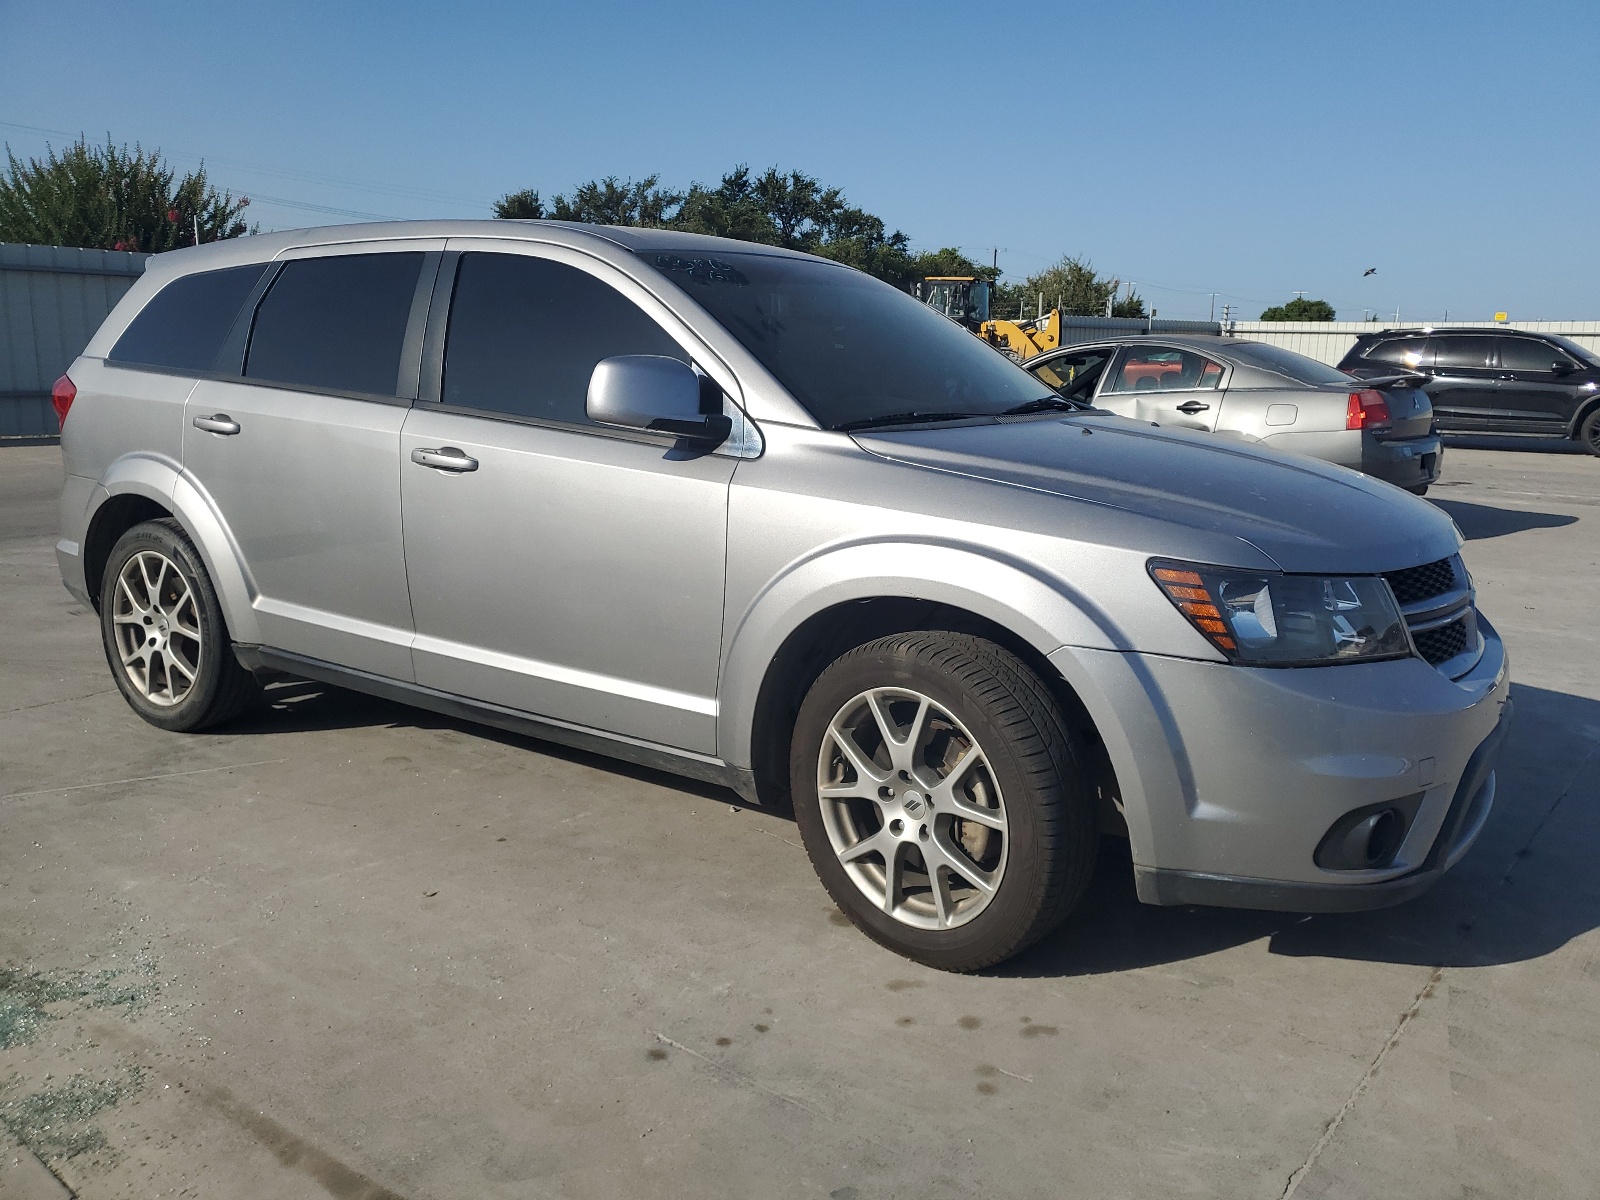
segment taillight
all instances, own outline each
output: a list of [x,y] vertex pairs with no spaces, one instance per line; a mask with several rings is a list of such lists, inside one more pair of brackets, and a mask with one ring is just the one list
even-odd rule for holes
[[1385,426],[1391,422],[1391,412],[1384,397],[1375,389],[1363,389],[1349,394],[1347,406],[1347,430],[1356,430]]
[[75,398],[77,389],[72,380],[65,373],[54,382],[51,394],[52,406],[58,418],[58,426],[64,428],[64,423]]

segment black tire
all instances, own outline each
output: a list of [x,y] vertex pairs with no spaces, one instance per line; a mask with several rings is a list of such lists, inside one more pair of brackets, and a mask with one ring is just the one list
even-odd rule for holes
[[[932,968],[970,973],[1000,963],[1045,936],[1065,919],[1089,882],[1098,849],[1098,834],[1084,748],[1044,685],[1017,657],[993,643],[970,635],[928,631],[894,635],[848,651],[822,673],[801,705],[791,745],[791,786],[797,823],[810,859],[829,895],[853,924],[881,945]],[[904,688],[927,697],[967,729],[981,748],[1004,802],[1006,851],[1003,873],[985,908],[955,928],[917,928],[883,911],[853,881],[831,843],[819,793],[819,760],[831,721],[856,697],[875,688]]]
[[1416,496],[1424,496],[1428,493],[1429,485],[1424,484],[1420,485],[1406,486],[1405,490]]
[[1600,407],[1597,407],[1588,414],[1581,423],[1579,427],[1577,440],[1592,454],[1600,456]]
[[[141,523],[123,534],[111,551],[101,583],[100,617],[103,647],[116,685],[135,712],[152,725],[171,731],[192,732],[223,724],[241,715],[259,699],[262,691],[252,675],[238,663],[216,593],[200,556],[182,527],[173,519],[162,519]],[[195,674],[185,693],[173,703],[158,703],[146,696],[135,670],[124,665],[118,630],[118,587],[124,570],[136,556],[153,553],[163,557],[192,596],[192,610],[186,610],[201,636],[190,663]],[[156,676],[171,680],[171,668],[163,663]],[[145,666],[148,675],[156,668]]]

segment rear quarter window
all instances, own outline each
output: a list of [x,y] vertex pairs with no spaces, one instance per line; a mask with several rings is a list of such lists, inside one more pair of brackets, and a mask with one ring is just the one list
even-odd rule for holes
[[141,309],[107,355],[110,362],[162,368],[187,373],[212,371],[225,341],[247,297],[259,281],[269,264],[263,263],[185,275],[167,284]]
[[1372,361],[1393,364],[1399,367],[1433,366],[1433,354],[1427,339],[1411,337],[1380,341],[1366,350],[1364,357]]
[[247,378],[335,391],[391,396],[397,393],[401,355],[424,256],[420,251],[301,258],[287,262],[257,309],[244,371]]

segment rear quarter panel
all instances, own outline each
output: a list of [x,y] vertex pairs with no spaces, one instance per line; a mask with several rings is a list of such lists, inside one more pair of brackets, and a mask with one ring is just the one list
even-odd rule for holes
[[1361,432],[1345,429],[1348,393],[1306,388],[1230,388],[1224,398],[1217,432],[1259,443],[1270,449],[1298,453],[1358,470],[1362,463]]

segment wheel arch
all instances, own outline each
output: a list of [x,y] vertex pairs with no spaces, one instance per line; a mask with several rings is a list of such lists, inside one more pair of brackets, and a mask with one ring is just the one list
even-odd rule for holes
[[101,483],[100,498],[88,514],[83,545],[85,590],[98,611],[104,571],[113,546],[126,531],[147,520],[171,519],[177,522],[194,545],[210,575],[232,638],[237,642],[253,642],[261,640],[252,603],[255,590],[233,540],[210,498],[171,460],[156,455],[130,455],[113,463]]
[[1569,440],[1578,438],[1583,425],[1590,416],[1600,410],[1600,391],[1580,405],[1579,405],[1568,431]]
[[[1111,649],[1116,633],[1040,581],[994,560],[978,559],[981,576],[972,587],[950,583],[951,572],[940,571],[937,578],[835,580],[831,586],[813,587],[815,571],[796,571],[810,580],[792,579],[772,589],[746,613],[730,643],[721,689],[719,742],[724,760],[749,769],[763,805],[787,807],[789,736],[802,699],[821,672],[842,653],[877,638],[917,630],[941,630],[984,637],[1016,655],[1044,682],[1092,754],[1103,828],[1121,831],[1116,778],[1102,737],[1085,705],[1048,656],[1073,637]],[[947,558],[926,547],[915,548],[929,559]],[[1031,599],[1031,606],[1012,605],[1019,599]],[[969,560],[975,556],[958,551],[956,557]]]

